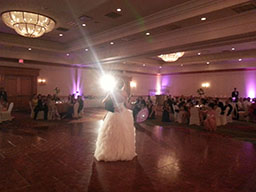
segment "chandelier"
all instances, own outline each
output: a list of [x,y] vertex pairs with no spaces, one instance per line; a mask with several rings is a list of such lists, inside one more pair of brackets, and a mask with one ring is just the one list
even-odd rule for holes
[[7,11],[9,12],[4,12],[2,15],[2,19],[7,26],[14,29],[19,35],[27,37],[36,38],[41,36],[45,33],[52,31],[55,25],[55,21],[52,19],[46,16],[35,13],[28,12],[22,11]]
[[168,62],[173,62],[177,60],[184,55],[184,52],[176,52],[178,53],[163,54],[159,55],[158,57],[162,59],[163,61]]

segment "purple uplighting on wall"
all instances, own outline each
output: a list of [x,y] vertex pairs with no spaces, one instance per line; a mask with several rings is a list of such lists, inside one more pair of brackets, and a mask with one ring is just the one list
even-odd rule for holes
[[159,74],[157,75],[156,84],[156,93],[154,94],[159,95],[161,94],[161,89],[162,85],[160,84],[162,84],[161,79],[161,75]]
[[251,73],[247,75],[246,80],[246,93],[247,97],[254,98],[256,97],[256,75],[255,73]]
[[170,85],[170,81],[169,83],[170,79],[169,76],[163,76],[161,79],[162,84],[161,82],[162,87],[169,87]]
[[81,69],[73,69],[75,70],[71,72],[73,72],[72,75],[72,93],[70,94],[75,94],[75,98],[76,98],[80,95],[82,94],[82,82],[81,84],[82,73]]

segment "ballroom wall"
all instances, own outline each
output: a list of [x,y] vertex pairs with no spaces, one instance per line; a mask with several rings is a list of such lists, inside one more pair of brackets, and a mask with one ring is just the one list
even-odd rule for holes
[[196,90],[201,87],[201,84],[206,82],[210,83],[210,88],[204,88],[206,95],[210,96],[223,97],[229,97],[235,86],[240,93],[240,96],[245,97],[256,97],[256,70],[247,71],[239,71],[227,72],[205,73],[183,74],[174,75],[162,76],[161,80],[162,84],[162,89],[168,89],[171,95],[187,95],[185,96],[193,95],[197,95]]
[[[201,87],[202,82],[210,82],[210,88],[206,88],[206,94],[210,96],[225,97],[229,97],[234,87],[237,87],[241,96],[256,96],[256,70],[248,70],[246,71],[221,72],[209,73],[177,74],[175,75],[158,76],[133,73],[120,74],[130,77],[137,84],[136,88],[131,88],[131,94],[136,95],[148,95],[150,91],[152,92],[156,92],[158,88],[166,91],[173,95],[197,95],[196,90]],[[36,68],[40,69],[40,73],[39,78],[43,78],[47,81],[45,85],[37,85],[37,92],[43,94],[53,94],[56,87],[59,87],[61,91],[60,96],[66,96],[77,91],[78,90],[85,95],[103,96],[105,94],[98,83],[101,75],[96,70],[78,69],[67,67],[62,67],[38,65],[33,65],[13,63],[11,64],[2,62],[0,65],[5,66],[17,67]]]
[[[98,71],[94,70],[85,69],[79,68],[61,67],[40,65],[34,65],[14,63],[5,62],[1,62],[0,66],[4,66],[24,68],[35,68],[40,70],[38,78],[46,79],[46,84],[43,85],[39,84],[37,86],[37,93],[44,94],[44,95],[56,93],[54,90],[57,86],[60,90],[60,96],[66,96],[75,92],[78,90],[85,95],[101,96],[105,95],[105,93],[99,84],[99,80],[102,75]],[[148,94],[148,90],[155,88],[155,76],[126,73],[128,74],[125,74],[118,73],[113,75],[124,76],[130,78],[137,82],[137,88],[131,90],[131,93],[135,95],[144,95]]]

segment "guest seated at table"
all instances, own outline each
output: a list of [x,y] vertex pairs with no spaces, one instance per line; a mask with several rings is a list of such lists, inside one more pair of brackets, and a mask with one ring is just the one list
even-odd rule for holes
[[163,108],[162,118],[162,122],[170,122],[170,116],[169,118],[170,109],[169,105],[167,101],[164,101]]
[[7,111],[8,107],[8,103],[5,101],[3,97],[1,98],[0,99],[0,111]]
[[255,122],[256,122],[256,97],[255,99],[254,97],[253,102],[250,106],[248,110],[249,120]]
[[231,105],[232,99],[233,98],[230,98],[226,100],[226,104],[224,108],[225,108],[226,111],[227,109],[227,117],[230,116],[232,116],[233,106]]
[[208,106],[208,110],[206,115],[206,119],[204,121],[204,126],[206,130],[211,131],[216,131],[216,124],[215,109],[215,105],[212,103],[211,102]]
[[136,119],[136,117],[140,110],[144,108],[145,106],[146,108],[146,103],[144,99],[142,98],[144,97],[139,96],[136,101],[134,105],[133,112],[134,119]]
[[45,96],[41,97],[41,95],[39,95],[38,98],[38,102],[34,110],[34,120],[38,119],[37,118],[38,112],[40,111],[44,111],[44,120],[47,120],[48,119],[47,115],[48,117],[48,111],[47,100]]
[[192,102],[191,105],[189,109],[189,114],[190,116],[189,121],[189,125],[200,125],[199,110],[198,106],[197,108],[197,103],[195,103],[195,106]]
[[179,106],[179,111],[177,117],[177,121],[178,123],[187,124],[189,120],[189,116],[188,109],[186,106],[186,104],[184,100],[183,99],[181,103],[179,103],[178,108]]
[[239,98],[238,103],[237,101],[238,111],[244,111],[244,107],[243,98]]
[[0,99],[3,99],[6,103],[7,101],[7,93],[2,86],[0,89]]

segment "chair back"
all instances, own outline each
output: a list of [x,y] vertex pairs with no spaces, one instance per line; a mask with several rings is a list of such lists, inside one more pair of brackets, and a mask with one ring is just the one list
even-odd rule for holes
[[11,113],[13,108],[14,104],[15,103],[11,102],[8,108],[8,112]]
[[29,105],[31,110],[33,110],[32,106],[32,102],[30,101],[29,100]]

